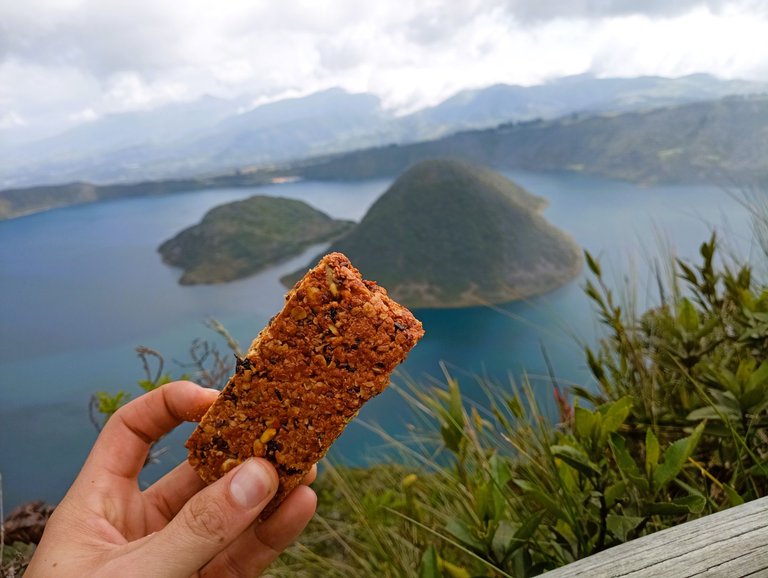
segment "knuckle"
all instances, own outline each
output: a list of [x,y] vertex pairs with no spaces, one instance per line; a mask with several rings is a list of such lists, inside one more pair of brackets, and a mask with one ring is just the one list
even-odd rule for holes
[[246,578],[256,576],[259,574],[248,570],[228,551],[224,551],[222,558],[222,564],[227,577],[230,578]]
[[194,537],[200,540],[217,543],[225,541],[227,533],[228,521],[228,515],[223,506],[217,502],[212,500],[193,500],[189,502],[187,507],[182,510],[184,525],[188,528]]
[[228,550],[224,550],[212,561],[199,571],[198,578],[253,578],[261,575],[262,567],[258,565],[251,564],[247,558],[245,561],[239,559]]

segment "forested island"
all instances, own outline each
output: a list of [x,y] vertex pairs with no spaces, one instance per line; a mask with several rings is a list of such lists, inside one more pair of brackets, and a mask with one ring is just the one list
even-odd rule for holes
[[[454,160],[429,160],[410,168],[377,200],[359,224],[335,220],[300,201],[258,195],[211,209],[200,223],[182,231],[158,247],[165,263],[182,268],[181,284],[214,284],[243,278],[297,254],[312,244],[333,240],[330,250],[344,252],[365,276],[384,285],[395,298],[410,307],[458,307],[507,302],[548,292],[573,278],[581,268],[581,251],[569,236],[546,221],[541,214],[548,202],[531,194],[503,176],[487,169]],[[304,268],[282,279],[289,287],[305,273]]]
[[247,199],[222,205],[209,211],[199,224],[189,227],[165,242],[158,249],[165,263],[184,269],[179,282],[186,285],[222,283],[247,277],[277,262],[296,255],[311,245],[332,240],[350,230],[353,225],[352,221],[336,220],[300,201],[282,198],[255,196]]

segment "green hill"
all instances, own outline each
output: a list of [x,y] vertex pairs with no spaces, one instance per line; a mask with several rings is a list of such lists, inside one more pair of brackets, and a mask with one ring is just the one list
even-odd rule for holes
[[275,263],[298,254],[310,245],[331,240],[349,231],[354,223],[334,219],[301,201],[263,196],[256,196],[219,206],[208,212],[200,223],[184,230],[161,245],[158,250],[167,264],[182,268],[184,272],[180,279],[180,284],[207,284],[227,282],[249,276]]
[[[504,177],[489,170],[450,160],[429,160],[416,165],[402,175],[374,204],[357,227],[333,244],[330,250],[344,252],[366,277],[378,281],[397,300],[411,307],[458,307],[512,301],[553,290],[575,276],[581,267],[581,252],[568,236],[547,222],[541,214],[547,201],[528,193]],[[303,274],[303,270],[283,278],[283,282],[290,285]]]
[[663,183],[725,183],[732,185],[734,181],[751,183],[768,175],[768,95],[749,97],[733,97],[711,102],[703,102],[636,112],[587,116],[574,115],[551,121],[533,121],[509,124],[492,129],[463,132],[432,141],[399,146],[379,147],[308,162],[297,168],[297,173],[309,179],[360,179],[396,175],[423,159],[447,157],[478,163],[498,169],[520,169],[536,171],[570,171],[646,184]]

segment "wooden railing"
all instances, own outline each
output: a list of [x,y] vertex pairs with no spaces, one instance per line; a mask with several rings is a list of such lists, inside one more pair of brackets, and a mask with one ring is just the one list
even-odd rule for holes
[[768,497],[708,516],[625,543],[542,575],[542,578],[642,578],[735,577],[768,577]]

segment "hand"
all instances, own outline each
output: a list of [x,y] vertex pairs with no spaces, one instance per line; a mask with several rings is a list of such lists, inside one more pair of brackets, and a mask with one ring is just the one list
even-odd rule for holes
[[[262,459],[249,459],[207,488],[186,461],[145,490],[140,492],[137,479],[152,443],[185,420],[198,421],[219,393],[188,382],[175,382],[163,386],[125,405],[108,420],[76,480],[51,517],[25,576],[29,578],[48,577],[99,577],[186,578],[190,576],[233,577],[258,576],[301,532],[314,514],[316,499],[314,492],[303,484],[294,490],[271,517],[259,524],[254,520],[274,495],[278,482],[276,472],[270,463]],[[310,483],[314,477],[314,470],[305,482]]]

